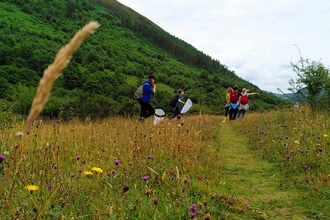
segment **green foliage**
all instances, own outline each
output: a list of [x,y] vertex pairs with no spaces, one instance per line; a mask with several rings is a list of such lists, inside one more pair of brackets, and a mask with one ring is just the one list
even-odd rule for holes
[[[131,115],[138,112],[129,108],[134,101],[133,96],[136,86],[129,82],[131,76],[143,81],[150,74],[156,75],[159,87],[152,103],[167,109],[170,98],[179,87],[186,91],[185,98],[189,98],[195,103],[203,103],[204,108],[216,113],[222,112],[224,92],[227,87],[237,84],[241,87],[246,87],[255,92],[259,90],[256,86],[249,83],[238,77],[218,61],[214,60],[183,41],[170,35],[148,20],[114,0],[102,1],[94,0],[69,1],[57,0],[53,1],[31,0],[24,1],[14,0],[6,0],[0,3],[0,76],[1,87],[0,98],[11,93],[9,86],[19,83],[23,86],[29,87],[37,87],[44,70],[53,60],[58,50],[85,24],[91,20],[96,20],[102,25],[92,36],[88,38],[74,54],[68,66],[63,72],[61,77],[55,82],[54,91],[61,91],[58,97],[56,92],[50,99],[53,103],[48,105],[42,114],[55,116],[59,114],[57,104],[66,102],[65,97],[70,97],[72,104],[78,103],[81,97],[88,97],[95,94],[95,99],[102,99],[101,103],[113,103],[116,107],[110,108],[106,107],[102,117],[106,112],[110,115],[116,114]],[[257,98],[261,107],[265,109],[284,103],[278,98],[268,95],[268,99]],[[88,104],[95,105],[98,110],[103,108],[96,102],[88,102]],[[89,115],[97,112],[84,113],[77,110],[75,114]],[[25,112],[28,105],[24,104],[18,112]],[[76,89],[80,90],[79,95],[71,96]],[[85,106],[84,109],[88,109],[92,106]]]
[[[291,88],[287,88],[294,93],[301,102],[307,102],[310,106],[313,111],[320,110],[328,109],[330,106],[330,89],[329,91],[330,84],[330,80],[329,69],[327,69],[321,61],[312,61],[308,59],[303,59],[300,54],[300,60],[296,63],[290,62],[293,68],[294,72],[296,72],[298,77],[296,80],[291,79],[289,82]],[[306,86],[307,94],[303,93],[303,88]]]

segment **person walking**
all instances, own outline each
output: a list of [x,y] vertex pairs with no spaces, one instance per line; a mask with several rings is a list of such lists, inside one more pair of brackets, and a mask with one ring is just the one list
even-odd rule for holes
[[239,98],[239,109],[238,113],[237,118],[243,118],[245,114],[245,113],[248,109],[249,107],[248,103],[249,99],[248,97],[251,95],[260,94],[255,92],[253,93],[248,93],[249,90],[245,88],[243,88],[242,91],[242,93],[240,97]]
[[233,86],[233,90],[230,94],[230,99],[229,116],[229,120],[235,120],[237,115],[239,105],[238,104],[238,100],[241,93],[238,92],[239,87],[237,86],[239,85],[235,85]]
[[145,119],[149,117],[155,113],[155,111],[151,104],[150,103],[152,95],[154,95],[156,91],[156,77],[152,75],[151,74],[145,82],[144,81],[143,90],[143,96],[139,103],[141,107],[140,118],[139,116],[139,121],[143,122],[144,120]]
[[230,95],[232,91],[233,93],[233,91],[232,87],[228,87],[226,95],[226,96],[225,100],[226,98],[225,113],[225,117],[223,121],[221,122],[225,122],[229,121],[228,115],[231,102],[230,101]]
[[[170,119],[172,119],[180,114],[180,110],[181,104],[185,104],[184,100],[183,102],[182,99],[184,94],[184,90],[182,89],[178,89],[178,100],[174,108],[173,114],[171,115]],[[179,120],[182,117],[178,117]]]

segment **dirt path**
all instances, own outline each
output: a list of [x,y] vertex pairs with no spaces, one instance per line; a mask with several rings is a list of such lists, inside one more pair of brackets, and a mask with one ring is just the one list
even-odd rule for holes
[[232,123],[222,123],[221,125],[219,137],[220,147],[220,153],[224,164],[224,168],[221,172],[228,188],[226,193],[244,200],[248,202],[251,207],[262,211],[268,215],[270,219],[307,219],[295,205],[293,201],[297,201],[299,194],[292,189],[288,190],[284,190],[280,188],[276,173],[272,168],[273,164],[267,162],[261,159],[261,155],[249,148],[246,143],[248,143],[246,137],[243,135],[238,135],[234,127],[239,125],[237,121]]

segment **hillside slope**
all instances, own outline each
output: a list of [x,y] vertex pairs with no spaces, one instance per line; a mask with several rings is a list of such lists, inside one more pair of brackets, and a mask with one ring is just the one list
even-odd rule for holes
[[[150,74],[157,75],[159,88],[153,100],[153,104],[169,110],[168,102],[173,93],[179,88],[186,89],[185,98],[189,98],[195,103],[200,103],[192,112],[200,110],[211,113],[222,113],[226,88],[235,84],[248,88],[253,91],[260,91],[258,87],[240,78],[218,61],[205,54],[183,41],[169,34],[140,14],[114,0],[90,0],[72,1],[57,0],[51,1],[33,0],[4,0],[0,5],[0,78],[1,87],[0,98],[4,98],[10,103],[18,103],[15,108],[16,113],[24,114],[28,111],[35,89],[44,70],[52,61],[57,52],[83,25],[92,20],[98,21],[101,25],[97,32],[86,40],[74,55],[67,69],[63,70],[63,76],[56,81],[52,97],[42,114],[50,116],[58,116],[61,111],[58,107],[64,104],[79,107],[75,113],[81,117],[104,117],[117,114],[128,115],[135,115],[140,109],[134,105],[133,94],[137,86]],[[263,110],[287,103],[271,94],[264,94],[252,97],[251,110]],[[24,96],[18,94],[23,92]]]

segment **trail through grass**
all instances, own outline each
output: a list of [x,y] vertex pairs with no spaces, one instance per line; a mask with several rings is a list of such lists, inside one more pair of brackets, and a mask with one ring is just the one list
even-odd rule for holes
[[239,120],[231,123],[222,123],[221,129],[219,133],[220,151],[221,158],[223,162],[223,169],[220,171],[223,176],[222,182],[225,182],[225,187],[226,193],[242,199],[247,202],[250,207],[261,211],[267,214],[270,219],[308,219],[302,214],[303,210],[299,207],[295,207],[295,201],[299,200],[299,196],[302,197],[295,189],[284,189],[277,180],[277,172],[271,167],[275,165],[261,159],[261,155],[256,151],[249,148],[247,138],[243,135],[238,133],[236,129],[239,124]]

